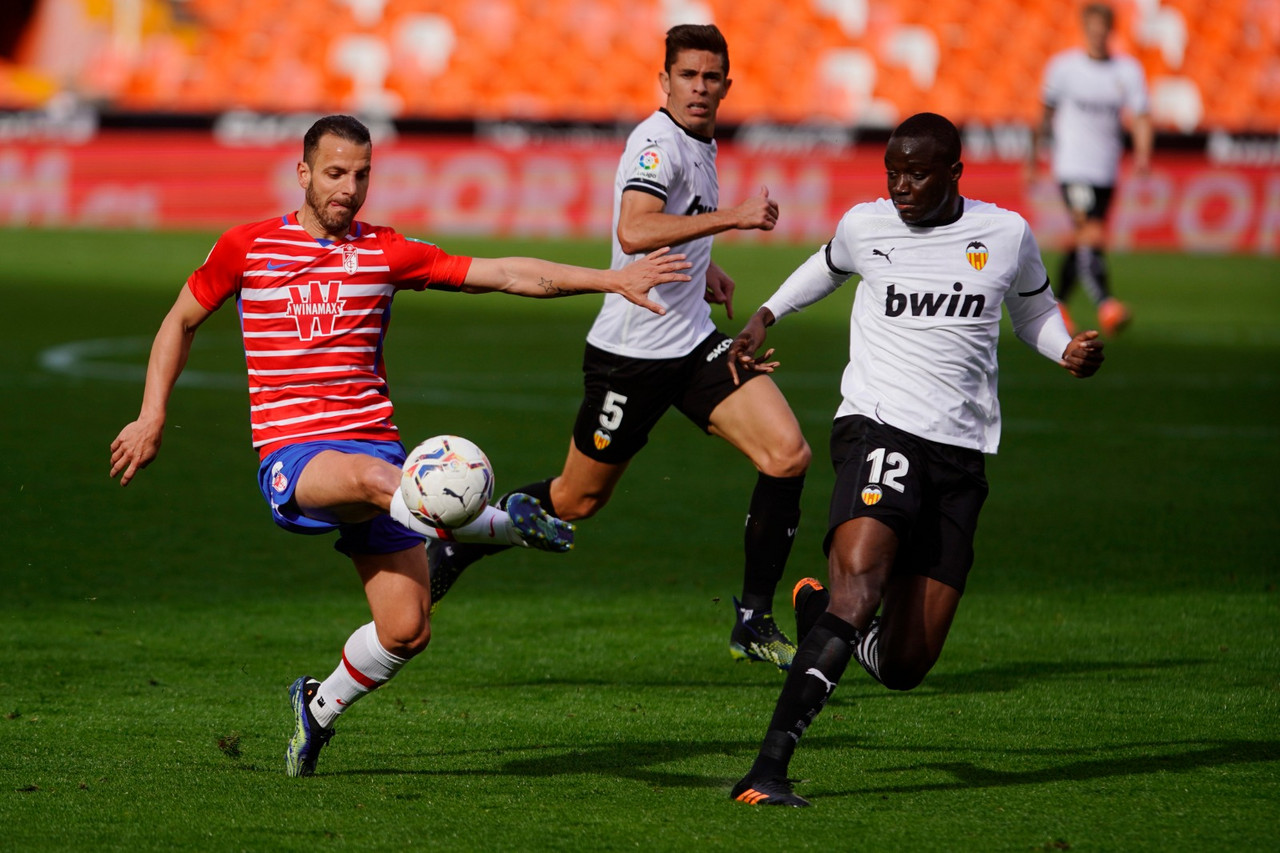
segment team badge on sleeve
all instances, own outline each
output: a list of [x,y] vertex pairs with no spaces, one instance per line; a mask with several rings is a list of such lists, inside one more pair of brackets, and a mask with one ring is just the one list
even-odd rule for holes
[[344,271],[348,274],[354,274],[358,268],[358,249],[353,245],[347,245],[342,246],[342,258]]
[[989,257],[989,253],[987,248],[982,242],[974,241],[968,244],[966,251],[969,264],[976,270],[982,270],[985,266]]

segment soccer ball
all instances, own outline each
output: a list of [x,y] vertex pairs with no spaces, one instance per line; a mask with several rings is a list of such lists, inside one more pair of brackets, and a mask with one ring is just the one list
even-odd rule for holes
[[494,480],[491,466],[484,452],[471,441],[455,435],[440,435],[425,440],[409,453],[402,468],[401,492],[407,506],[416,517],[433,526],[445,528],[457,528],[474,521],[484,510],[492,497]]

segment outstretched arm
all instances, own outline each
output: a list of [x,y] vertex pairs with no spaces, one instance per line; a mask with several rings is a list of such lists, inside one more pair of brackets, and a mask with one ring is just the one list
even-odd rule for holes
[[121,486],[127,485],[138,471],[148,465],[157,455],[160,447],[170,394],[187,361],[197,327],[212,313],[197,301],[185,284],[172,307],[163,321],[153,343],[149,359],[142,405],[138,418],[124,427],[111,445],[111,478],[119,475]]
[[618,270],[601,270],[561,264],[534,258],[473,259],[464,281],[463,290],[472,293],[498,291],[528,297],[542,298],[594,292],[617,293],[634,303],[662,315],[666,310],[648,298],[648,291],[659,284],[689,281],[690,277],[682,272],[690,267],[683,254],[670,254],[668,248],[661,248]]
[[768,360],[773,352],[772,348],[757,358],[756,353],[764,343],[767,328],[783,316],[800,310],[832,293],[851,277],[851,273],[837,272],[828,262],[827,247],[824,246],[796,269],[760,309],[756,311],[731,345],[729,353],[729,366],[736,385],[739,380],[738,370],[771,373],[778,366],[778,362]]

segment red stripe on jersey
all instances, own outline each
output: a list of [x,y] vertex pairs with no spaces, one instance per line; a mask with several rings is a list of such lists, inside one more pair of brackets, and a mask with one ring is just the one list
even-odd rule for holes
[[371,690],[379,686],[379,683],[358,670],[350,663],[346,656],[344,651],[342,661],[349,675],[358,683],[364,687]]
[[190,276],[186,285],[202,306],[213,311],[234,295],[238,302],[249,378],[252,440],[262,456],[288,444],[314,439],[397,439],[382,356],[393,296],[402,289],[460,289],[471,264],[470,257],[451,256],[432,245],[406,239],[391,228],[356,223],[346,240],[333,242],[314,240],[291,215],[230,229],[218,240],[205,263]]

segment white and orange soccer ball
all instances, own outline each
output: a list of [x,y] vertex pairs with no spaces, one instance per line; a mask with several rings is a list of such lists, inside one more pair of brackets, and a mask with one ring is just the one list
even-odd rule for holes
[[410,451],[402,468],[401,493],[410,511],[421,520],[436,527],[457,528],[474,521],[485,509],[492,497],[494,478],[490,463],[483,451],[470,440],[454,435],[439,435],[426,440]]

